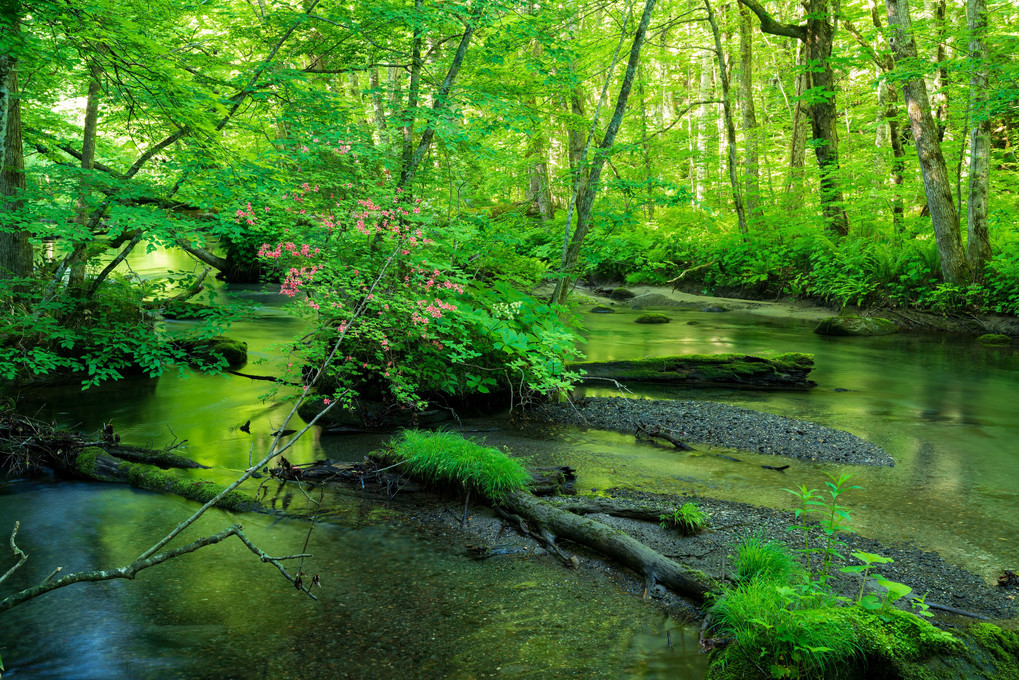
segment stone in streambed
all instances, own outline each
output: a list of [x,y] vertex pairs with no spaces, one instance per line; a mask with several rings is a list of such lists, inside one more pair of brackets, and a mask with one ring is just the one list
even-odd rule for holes
[[977,337],[978,342],[985,345],[1007,345],[1012,343],[1012,339],[1010,336],[1002,334],[985,334]]
[[635,323],[642,324],[662,324],[671,322],[671,318],[665,314],[651,312],[642,314],[635,319]]
[[608,314],[615,313],[615,310],[609,307],[600,305],[597,305],[588,310],[592,313]]
[[862,317],[853,315],[831,317],[822,320],[814,330],[815,334],[830,336],[875,336],[892,334],[898,332],[898,328],[892,321],[877,317]]

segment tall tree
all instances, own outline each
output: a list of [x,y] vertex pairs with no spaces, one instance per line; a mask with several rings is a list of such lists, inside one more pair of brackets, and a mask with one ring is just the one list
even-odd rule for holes
[[758,128],[753,95],[753,81],[754,77],[753,62],[753,37],[750,12],[745,6],[739,4],[740,18],[740,52],[739,95],[742,129],[744,137],[745,155],[743,167],[745,194],[744,201],[749,222],[759,221],[761,217],[760,198],[760,181],[758,139]]
[[845,210],[843,194],[839,177],[840,166],[839,161],[835,80],[831,64],[834,35],[830,0],[806,0],[807,19],[804,25],[783,24],[777,21],[755,0],[738,0],[757,15],[763,32],[775,35],[795,38],[805,43],[808,75],[807,88],[810,92],[809,112],[815,152],[820,172],[820,198],[826,229],[845,236],[849,230],[849,220]]
[[33,252],[28,231],[22,228],[24,202],[21,196],[27,188],[22,141],[21,109],[18,85],[18,55],[22,48],[20,31],[22,8],[19,0],[3,0],[0,4],[0,139],[3,145],[0,161],[0,250],[0,279],[29,276],[32,272]]
[[950,180],[940,143],[938,127],[932,114],[925,82],[920,74],[924,70],[917,64],[918,56],[910,19],[908,0],[886,0],[887,15],[891,31],[889,42],[892,46],[896,66],[908,74],[902,78],[903,94],[913,133],[914,141],[922,171],[925,191],[938,247],[942,274],[944,281],[955,284],[964,284],[969,281],[970,271],[961,242],[959,217],[952,199]]
[[987,110],[988,94],[988,50],[986,42],[987,24],[987,13],[986,0],[968,0],[968,23],[970,35],[969,55],[972,72],[970,83],[970,96],[972,117],[971,150],[969,173],[969,193],[967,223],[967,260],[973,276],[978,280],[982,280],[985,266],[991,257],[988,224],[991,119]]
[[565,301],[570,289],[572,272],[579,256],[580,251],[591,225],[592,210],[599,186],[601,172],[615,143],[616,137],[622,124],[628,101],[639,63],[641,51],[656,2],[656,0],[646,0],[641,19],[634,36],[627,65],[616,101],[615,109],[603,137],[596,150],[584,192],[577,202],[577,224],[560,265],[561,276],[553,294],[553,302],[561,303]]

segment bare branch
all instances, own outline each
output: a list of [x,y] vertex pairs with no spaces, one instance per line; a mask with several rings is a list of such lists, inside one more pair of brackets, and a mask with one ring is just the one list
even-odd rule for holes
[[21,522],[16,521],[14,525],[10,539],[10,545],[15,557],[18,559],[17,563],[0,577],[0,584],[4,581],[27,561],[28,555],[21,550],[15,543],[15,538]]
[[143,235],[140,231],[122,250],[120,254],[103,269],[100,273],[93,281],[85,297],[90,299],[95,293],[103,282],[109,275],[127,256],[142,239]]

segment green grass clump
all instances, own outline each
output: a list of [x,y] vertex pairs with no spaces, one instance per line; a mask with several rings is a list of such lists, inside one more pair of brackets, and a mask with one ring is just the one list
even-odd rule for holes
[[737,547],[733,579],[740,583],[761,579],[774,582],[790,581],[802,572],[802,568],[793,558],[786,547],[780,543],[757,536],[751,536]]
[[531,479],[530,475],[521,463],[495,448],[482,446],[457,434],[448,432],[424,432],[416,430],[405,430],[392,445],[388,458],[404,463],[404,469],[414,476],[434,483],[455,485],[477,492],[494,501],[498,501],[512,491],[525,489]]
[[673,528],[686,535],[694,534],[706,528],[708,524],[708,514],[693,502],[687,502],[669,514],[664,514],[659,516],[661,528]]

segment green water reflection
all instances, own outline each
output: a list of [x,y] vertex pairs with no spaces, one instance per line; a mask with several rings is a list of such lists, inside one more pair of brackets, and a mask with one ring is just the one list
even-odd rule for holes
[[[811,333],[812,323],[769,319],[734,313],[719,314],[668,310],[675,318],[674,323],[647,327],[632,323],[637,312],[585,316],[588,356],[595,360],[705,352],[761,353],[795,351],[814,354],[816,389],[802,392],[751,392],[716,390],[635,389],[639,394],[656,398],[711,399],[844,429],[885,448],[898,461],[895,468],[853,468],[858,483],[867,488],[850,501],[861,532],[885,540],[911,540],[983,575],[988,580],[1016,561],[1019,527],[1007,519],[1019,509],[1019,424],[1014,407],[1019,399],[1019,353],[1009,348],[985,348],[969,338],[940,335],[904,334],[871,338],[826,338]],[[697,459],[675,454],[671,463],[660,462],[660,454],[630,452],[628,440],[607,443],[603,434],[584,433],[574,450],[607,449],[640,459],[646,477],[674,489],[684,487],[667,481],[679,465],[683,475],[698,476],[715,495],[779,507],[789,506],[789,496],[781,489],[799,481],[819,488],[825,471],[839,472],[836,467],[795,462],[783,478],[757,467],[758,463],[775,464],[776,458],[741,455],[750,465],[739,466],[715,459]],[[611,394],[609,390],[587,389],[588,394]],[[700,470],[710,460],[711,471]]]
[[[19,607],[0,617],[0,650],[9,669],[4,678],[208,678],[425,678],[701,678],[704,658],[696,652],[696,636],[600,578],[534,560],[515,558],[475,562],[452,548],[447,537],[425,535],[401,520],[401,528],[378,523],[384,512],[368,507],[354,508],[344,524],[319,524],[311,535],[306,573],[321,575],[320,601],[312,602],[281,579],[271,566],[260,566],[239,542],[222,543],[169,566],[146,571],[136,581],[74,586]],[[36,582],[58,563],[69,569],[123,564],[195,506],[187,501],[120,488],[66,483],[0,490],[0,517],[22,519],[21,545],[32,557],[15,579],[14,587]],[[309,531],[307,523],[244,515],[245,530],[253,540],[272,554],[299,552]],[[216,511],[202,520],[199,532],[213,532],[239,519]]]

